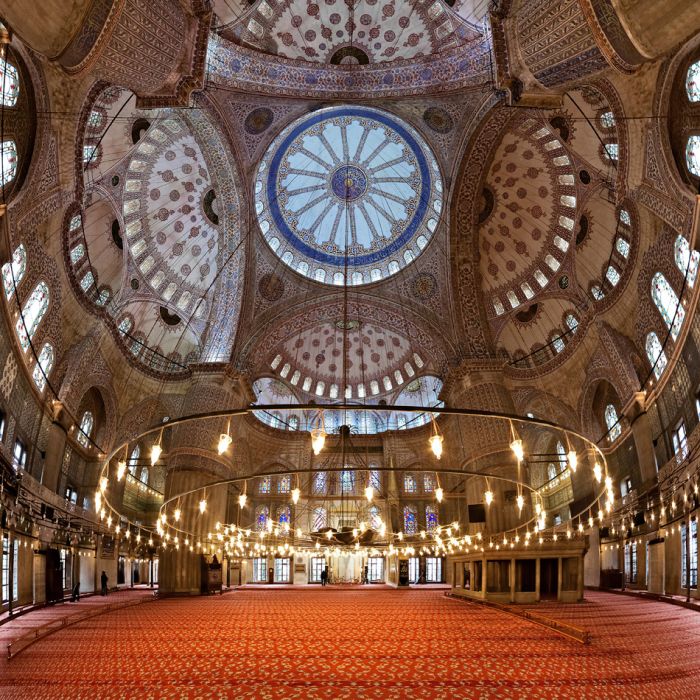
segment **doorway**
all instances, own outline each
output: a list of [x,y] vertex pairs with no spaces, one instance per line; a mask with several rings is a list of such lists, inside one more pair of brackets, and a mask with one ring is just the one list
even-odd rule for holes
[[559,560],[556,558],[544,558],[540,560],[540,599],[556,599],[558,596],[558,564]]

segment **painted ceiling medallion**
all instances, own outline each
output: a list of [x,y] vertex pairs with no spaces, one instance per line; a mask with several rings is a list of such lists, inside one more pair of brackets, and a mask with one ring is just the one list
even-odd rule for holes
[[442,182],[436,161],[428,146],[414,130],[398,118],[378,110],[361,107],[333,107],[317,111],[291,124],[272,143],[259,167],[256,180],[256,210],[260,227],[270,246],[285,264],[300,273],[327,284],[344,284],[347,256],[348,284],[357,285],[377,281],[394,274],[414,260],[427,245],[435,230],[442,210]]

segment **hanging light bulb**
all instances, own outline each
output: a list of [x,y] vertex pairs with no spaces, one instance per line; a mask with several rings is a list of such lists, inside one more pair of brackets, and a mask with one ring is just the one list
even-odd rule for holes
[[220,436],[217,449],[219,455],[223,455],[227,450],[232,443],[232,438],[229,434],[222,433]]
[[176,508],[174,511],[174,519],[176,522],[180,520],[181,514],[181,510],[180,508]]
[[311,437],[312,447],[314,455],[318,456],[323,449],[325,442],[326,438],[326,434],[323,428],[316,428],[311,431]]
[[300,489],[298,488],[294,488],[291,492],[291,498],[293,503],[296,504],[298,503],[300,496]]
[[367,501],[371,503],[373,499],[374,491],[373,487],[369,484],[365,489],[365,496],[367,500]]
[[100,480],[99,486],[100,490],[103,494],[106,490],[108,485],[108,480],[106,476],[102,476]]
[[510,447],[519,463],[524,457],[524,452],[523,443],[521,439],[516,439],[511,442]]
[[600,483],[602,479],[602,470],[600,465],[596,462],[594,465],[593,471],[595,479],[598,483]]
[[150,460],[152,466],[156,466],[155,465],[159,459],[162,452],[161,446],[157,443],[152,446],[151,451]]
[[95,509],[98,513],[101,509],[102,501],[101,503],[102,495],[101,493],[98,489],[95,493]]
[[206,511],[207,503],[206,499],[202,499],[199,503],[199,510],[202,514]]
[[429,443],[432,451],[435,456],[438,460],[441,458],[443,450],[443,437],[438,434],[433,434],[429,439]]
[[435,496],[438,503],[442,502],[444,493],[442,486],[435,489]]
[[117,471],[116,475],[118,481],[121,481],[125,474],[127,466],[125,461],[121,460],[120,460],[117,465]]
[[487,506],[488,506],[492,503],[493,499],[494,496],[492,491],[491,490],[487,490],[484,494],[484,498]]
[[247,496],[245,493],[241,493],[238,498],[239,507],[241,508],[245,507],[247,500]]
[[516,501],[519,511],[521,512],[524,505],[524,498],[522,495],[518,495],[516,499]]
[[330,529],[326,531],[326,538],[329,540],[331,540],[333,535],[332,530]]
[[577,469],[577,453],[573,450],[569,450],[567,457],[568,461],[571,471],[575,473]]

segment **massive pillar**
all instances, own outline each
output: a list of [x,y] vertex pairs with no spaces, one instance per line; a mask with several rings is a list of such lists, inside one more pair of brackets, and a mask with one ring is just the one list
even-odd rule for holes
[[[198,547],[199,543],[205,544],[210,533],[214,534],[216,522],[225,523],[227,514],[228,489],[224,486],[205,488],[210,484],[232,476],[231,454],[218,455],[216,451],[219,435],[227,429],[227,418],[190,422],[173,428],[165,456],[168,467],[165,490],[166,499],[197,489],[194,493],[183,497],[166,509],[169,525],[187,530],[189,534],[171,532],[171,539],[160,555],[159,574],[159,590],[166,594],[199,594],[201,582],[201,563],[205,547]],[[244,398],[230,377],[203,373],[195,377],[194,384],[183,402],[189,413],[194,413],[238,407],[243,404]],[[173,513],[178,506],[182,513],[179,523],[173,522]],[[206,510],[201,514],[198,503],[206,499]],[[205,554],[212,556],[211,548]],[[173,541],[177,534],[178,542]]]
[[637,458],[641,483],[639,489],[643,489],[654,482],[657,474],[653,441],[652,426],[644,405],[645,397],[644,393],[638,392],[624,408],[625,417],[629,420],[635,444]]
[[11,31],[15,32],[29,47],[57,63],[69,74],[91,73],[97,78],[129,89],[136,94],[139,107],[187,106],[192,91],[203,87],[207,43],[212,14],[208,0],[147,0],[47,0],[29,5],[21,0],[9,0],[4,4],[3,13]]
[[71,428],[72,420],[64,409],[63,404],[55,400],[52,407],[53,411],[53,421],[49,428],[48,432],[45,463],[42,478],[42,484],[52,491],[57,492],[61,475],[61,469],[66,442],[67,432]]

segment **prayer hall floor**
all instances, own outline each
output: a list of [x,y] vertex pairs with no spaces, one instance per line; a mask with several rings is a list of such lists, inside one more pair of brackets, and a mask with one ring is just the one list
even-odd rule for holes
[[577,605],[545,603],[534,609],[539,613],[590,630],[592,642],[586,647],[549,629],[494,609],[446,598],[440,590],[395,590],[368,588],[290,588],[286,590],[245,588],[225,595],[204,598],[159,600],[101,615],[61,630],[29,647],[12,660],[0,660],[0,699],[54,700],[266,698],[626,698],[663,700],[700,697],[700,614],[663,603],[589,591],[585,602]]

